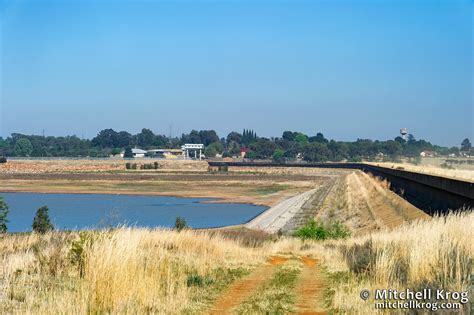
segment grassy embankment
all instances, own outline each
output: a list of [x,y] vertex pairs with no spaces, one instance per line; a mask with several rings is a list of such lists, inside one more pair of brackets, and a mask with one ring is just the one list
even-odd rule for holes
[[[44,235],[32,234],[7,234],[0,237],[0,313],[47,313],[53,310],[63,313],[93,313],[97,312],[160,313],[197,313],[209,310],[228,284],[262,266],[269,257],[276,254],[318,258],[326,273],[326,307],[337,312],[369,314],[374,312],[373,300],[362,301],[359,296],[359,290],[381,288],[442,288],[455,291],[467,291],[470,287],[474,253],[474,212],[466,212],[407,224],[390,231],[379,231],[372,234],[343,240],[305,241],[289,237],[264,241],[252,242],[241,235],[230,239],[216,232],[131,229],[88,232],[82,234],[57,232]],[[252,294],[233,310],[238,313],[252,312],[261,313],[273,310],[283,313],[295,310],[295,286],[300,276],[301,263],[291,261],[282,265]]]

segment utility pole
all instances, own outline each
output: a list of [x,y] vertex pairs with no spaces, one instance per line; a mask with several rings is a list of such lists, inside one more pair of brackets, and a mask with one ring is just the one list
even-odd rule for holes
[[172,146],[172,124],[170,124],[169,129],[169,143],[171,149]]

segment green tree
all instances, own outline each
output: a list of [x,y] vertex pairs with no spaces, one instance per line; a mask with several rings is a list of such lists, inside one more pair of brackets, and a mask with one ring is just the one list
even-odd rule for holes
[[19,156],[28,157],[33,151],[33,147],[29,139],[25,138],[21,138],[16,141],[14,149],[16,155]]
[[314,143],[310,143],[304,147],[304,154],[303,158],[305,161],[312,162],[323,162],[327,161],[330,157],[331,153],[328,148],[326,144],[317,142],[312,142]]
[[124,152],[124,154],[123,158],[127,159],[132,158],[133,158],[133,153],[131,148],[129,147],[127,147]]
[[467,138],[466,138],[462,141],[461,146],[461,151],[465,152],[470,151],[470,150],[472,146],[470,140]]
[[298,133],[295,137],[294,140],[299,143],[303,144],[307,144],[308,142],[308,137],[302,133]]
[[398,136],[393,140],[399,142],[400,144],[404,144],[406,142],[402,137]]
[[0,233],[5,233],[7,230],[7,223],[9,222],[7,218],[9,211],[9,210],[8,206],[2,197],[0,197]]
[[400,142],[393,140],[389,140],[385,142],[383,146],[383,153],[387,154],[390,158],[395,159],[399,156],[400,156],[403,150],[402,144]]
[[43,206],[37,210],[36,214],[33,221],[32,228],[34,232],[41,233],[45,233],[54,229],[53,225],[50,221],[49,214],[48,215],[49,210],[47,206]]
[[260,138],[250,145],[250,149],[256,154],[256,158],[261,159],[271,158],[276,148],[276,144],[272,141],[268,139],[264,138]]
[[319,133],[316,134],[316,136],[312,137],[309,138],[310,143],[311,142],[326,143],[326,145],[329,141],[325,138],[323,134],[319,132]]
[[284,161],[284,154],[285,152],[281,149],[276,149],[273,154],[272,156],[272,160],[277,163],[280,163]]
[[105,129],[101,131],[100,131],[96,137],[92,139],[92,145],[98,147],[104,148],[119,147],[120,145],[119,136],[117,132],[116,132],[112,129]]
[[240,151],[240,146],[238,142],[234,141],[230,141],[227,146],[227,152],[231,155],[239,155]]
[[230,132],[227,136],[226,140],[226,144],[228,145],[232,142],[237,142],[235,143],[240,144],[242,139],[242,135],[240,133],[234,132]]
[[286,131],[284,131],[282,137],[284,139],[290,141],[294,141],[296,136],[298,135],[298,132]]
[[248,130],[244,129],[242,136],[242,145],[246,145],[245,146],[249,145],[253,143],[257,140],[257,136],[255,132],[252,130]]
[[179,216],[178,216],[175,221],[175,229],[179,231],[180,231],[188,227],[187,224],[186,220],[183,217]]
[[209,146],[205,149],[204,154],[206,158],[213,158],[217,155],[217,151],[214,146]]
[[331,153],[331,160],[337,162],[341,161],[345,159],[349,156],[349,148],[347,144],[343,142],[337,142],[333,140],[331,140],[327,145],[327,146]]
[[204,153],[206,157],[214,157],[217,155],[215,154],[222,153],[224,149],[224,148],[221,142],[214,142],[207,146]]
[[199,135],[202,142],[200,142],[206,146],[207,146],[220,140],[217,134],[214,130],[201,130],[200,132],[199,130]]
[[121,131],[117,133],[116,138],[116,143],[117,147],[121,147],[121,148],[129,146],[133,145],[132,144],[132,135],[129,133],[125,131]]
[[155,136],[153,132],[149,129],[143,128],[141,131],[141,133],[137,134],[137,144],[142,147],[144,148],[148,148],[154,144]]
[[111,150],[111,154],[114,156],[117,155],[121,153],[121,149],[119,148],[114,148]]

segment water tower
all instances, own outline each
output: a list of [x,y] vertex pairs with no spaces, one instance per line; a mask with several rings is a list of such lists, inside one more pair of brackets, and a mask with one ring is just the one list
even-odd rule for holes
[[407,139],[408,129],[406,128],[401,128],[400,131],[400,133],[402,137],[406,142]]

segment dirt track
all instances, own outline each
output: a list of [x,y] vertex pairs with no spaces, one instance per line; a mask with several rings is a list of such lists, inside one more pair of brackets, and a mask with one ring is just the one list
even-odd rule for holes
[[[262,288],[272,277],[276,271],[278,266],[285,264],[291,259],[295,259],[295,257],[291,258],[279,256],[271,256],[268,263],[258,268],[248,276],[242,279],[237,281],[224,291],[220,297],[215,302],[208,313],[213,315],[224,314],[231,314],[241,304],[247,299],[254,294],[259,294]],[[326,314],[324,307],[324,292],[325,284],[323,275],[318,260],[308,257],[296,257],[296,259],[302,263],[302,271],[298,279],[298,285],[294,290],[296,297],[296,301],[294,307],[296,314]]]
[[297,310],[297,314],[311,314],[315,315],[322,314],[326,314],[324,307],[324,290],[325,284],[324,277],[319,264],[318,260],[308,257],[300,257],[304,265],[302,273],[300,277],[298,285],[296,288],[296,293],[297,299],[295,305]]
[[271,278],[273,274],[276,270],[276,266],[283,264],[287,261],[287,258],[276,256],[270,258],[269,263],[258,268],[253,273],[230,286],[216,302],[209,313],[214,315],[225,314],[230,314],[232,309],[233,309],[239,305],[247,298],[258,290],[267,280]]

